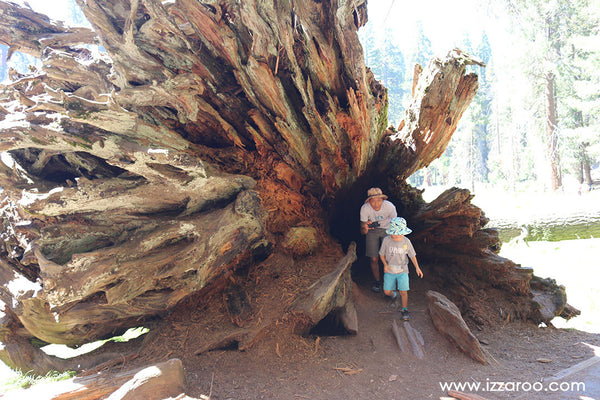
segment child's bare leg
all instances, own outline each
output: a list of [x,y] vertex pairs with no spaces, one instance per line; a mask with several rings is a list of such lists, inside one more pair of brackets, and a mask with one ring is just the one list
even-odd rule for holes
[[394,293],[394,291],[389,290],[385,290],[383,291],[385,295],[391,297],[395,298],[396,297]]
[[400,292],[401,303],[403,308],[407,308],[408,300],[408,292],[406,291],[400,291],[399,294]]

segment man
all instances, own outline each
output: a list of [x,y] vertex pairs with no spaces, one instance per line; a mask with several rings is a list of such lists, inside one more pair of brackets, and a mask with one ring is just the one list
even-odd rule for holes
[[375,280],[372,290],[378,294],[381,290],[381,280],[379,264],[379,251],[381,242],[386,235],[386,230],[390,225],[390,219],[397,217],[396,208],[391,202],[387,200],[387,196],[383,194],[381,188],[370,188],[367,193],[367,198],[362,206],[360,210],[361,234],[366,235],[366,256],[370,258],[370,264],[373,276]]

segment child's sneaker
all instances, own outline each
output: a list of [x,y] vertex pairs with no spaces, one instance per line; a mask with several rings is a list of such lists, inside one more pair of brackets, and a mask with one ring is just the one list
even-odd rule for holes
[[401,307],[399,296],[398,296],[391,298],[391,300],[389,306],[390,308],[395,309],[400,309]]
[[403,321],[408,321],[410,319],[408,310],[406,309],[402,309],[401,312],[401,317]]

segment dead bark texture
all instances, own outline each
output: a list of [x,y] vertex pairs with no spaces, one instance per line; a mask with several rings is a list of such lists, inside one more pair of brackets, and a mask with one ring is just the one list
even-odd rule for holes
[[[240,330],[223,335],[219,343],[240,343],[242,349],[260,334],[243,328],[249,311],[243,288],[229,286],[234,274],[255,264],[279,246],[293,258],[314,252],[328,229],[326,215],[333,200],[360,187],[373,176],[388,178],[385,189],[401,200],[407,219],[415,224],[417,242],[430,259],[451,265],[453,269],[441,268],[431,276],[447,285],[478,316],[476,291],[493,286],[508,304],[514,295],[528,305],[530,270],[524,270],[488,251],[498,243],[493,232],[483,230],[482,213],[468,203],[469,195],[462,191],[452,191],[426,206],[418,193],[406,189],[403,179],[441,155],[477,88],[477,76],[466,73],[466,66],[479,61],[456,49],[445,58],[433,60],[415,79],[415,97],[401,130],[386,129],[387,92],[365,65],[356,30],[367,22],[366,1],[182,0],[166,2],[155,0],[76,0],[93,28],[70,28],[12,3],[0,2],[0,39],[11,49],[39,57],[44,67],[23,75],[11,70],[11,83],[4,86],[0,97],[0,186],[2,191],[3,246],[0,250],[0,339],[22,345],[2,347],[0,357],[15,368],[31,370],[17,353],[33,337],[45,342],[78,345],[117,334],[170,310],[185,298],[222,292],[230,318]],[[334,310],[350,332],[357,327],[349,294],[348,273],[341,270],[316,282],[311,296],[297,300],[317,307],[299,308],[311,325]],[[30,363],[61,369],[56,360],[38,361],[39,349],[27,348]],[[531,318],[532,308],[516,306],[520,317]]]
[[[1,1],[0,33],[11,52],[18,51],[41,58],[44,68],[22,76],[13,71],[2,95],[3,116],[0,145],[0,185],[3,189],[3,225],[6,238],[2,253],[0,298],[6,311],[1,330],[11,337],[77,345],[114,335],[166,311],[191,294],[226,286],[229,275],[263,257],[273,245],[272,233],[292,237],[290,254],[312,253],[317,234],[300,249],[290,228],[301,228],[321,213],[317,201],[356,179],[367,167],[384,132],[386,93],[365,66],[356,30],[366,22],[366,2],[180,1],[175,2],[115,0],[78,2],[93,28],[69,28],[25,8]],[[0,354],[8,361],[17,356],[6,347]],[[243,326],[243,312],[231,311],[233,317]],[[24,363],[10,363],[21,369]]]
[[489,363],[485,353],[478,340],[472,333],[463,319],[457,306],[446,297],[440,293],[431,290],[427,292],[429,313],[434,325],[439,332],[462,351],[475,360],[485,365]]
[[407,110],[405,118],[397,132],[390,132],[385,139],[386,143],[382,148],[382,157],[381,172],[396,177],[399,181],[403,181],[418,170],[428,165],[443,154],[464,112],[477,92],[478,80],[476,73],[465,73],[469,65],[484,65],[480,61],[458,49],[454,49],[444,59],[434,58],[424,70],[415,69],[413,92],[413,99]]
[[312,285],[296,299],[291,308],[298,333],[305,335],[309,333],[311,328],[315,326],[327,316],[340,322],[347,332],[355,334],[358,332],[358,327],[356,311],[352,298],[352,283],[350,269],[351,265],[356,259],[356,245],[352,243],[347,253],[332,272],[324,276]]

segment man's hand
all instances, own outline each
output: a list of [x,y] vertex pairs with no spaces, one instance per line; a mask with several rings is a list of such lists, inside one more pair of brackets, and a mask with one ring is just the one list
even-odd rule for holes
[[360,230],[361,234],[366,235],[368,233],[369,229],[369,227],[367,223],[363,222],[361,222],[361,225]]

